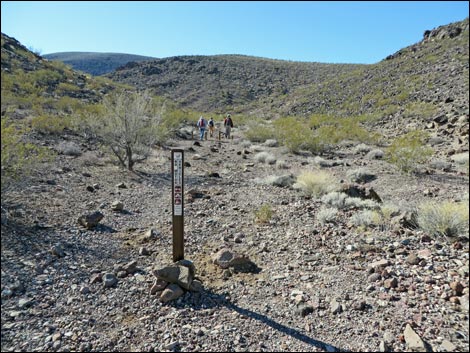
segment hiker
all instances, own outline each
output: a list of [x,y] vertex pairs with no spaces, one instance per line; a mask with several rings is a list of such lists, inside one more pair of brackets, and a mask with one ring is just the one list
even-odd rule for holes
[[231,129],[233,128],[233,122],[230,114],[227,114],[227,115],[224,121],[225,133],[225,138],[230,138]]
[[200,139],[201,141],[205,138],[204,137],[206,126],[207,124],[205,118],[204,120],[203,116],[200,116],[200,117],[197,123],[197,127],[199,128],[200,134]]
[[215,127],[214,121],[212,117],[211,117],[208,123],[209,129],[210,137],[213,137],[213,134]]

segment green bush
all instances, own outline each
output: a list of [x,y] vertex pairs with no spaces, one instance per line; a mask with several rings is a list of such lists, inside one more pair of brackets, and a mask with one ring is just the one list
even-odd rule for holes
[[50,158],[50,151],[42,147],[36,146],[30,143],[22,142],[22,136],[28,131],[25,129],[14,125],[5,118],[2,118],[1,123],[1,186],[2,190],[20,177],[27,174],[35,164]]
[[67,116],[45,115],[40,115],[31,119],[31,127],[32,129],[42,133],[59,134],[63,132],[66,128],[70,129],[72,126],[71,117]]
[[385,159],[396,166],[402,171],[406,173],[410,173],[416,171],[419,164],[425,163],[432,155],[432,149],[424,144],[425,138],[427,137],[425,133],[421,131],[413,131],[395,139],[387,149],[385,155]]
[[304,122],[297,118],[293,117],[284,117],[286,118],[281,118],[275,121],[274,124],[276,139],[282,144],[287,147],[290,152],[296,153],[303,149],[308,150],[316,149],[315,146],[316,144],[313,138],[313,134],[309,128],[307,122]]

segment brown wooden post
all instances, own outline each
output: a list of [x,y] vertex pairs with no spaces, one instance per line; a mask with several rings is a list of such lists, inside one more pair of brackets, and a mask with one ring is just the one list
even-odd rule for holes
[[221,140],[221,136],[222,132],[220,131],[219,130],[218,138],[219,142]]
[[175,262],[184,259],[184,168],[184,150],[180,149],[173,149],[171,152],[171,158],[172,164],[171,168],[172,174],[172,213],[173,235],[173,261]]

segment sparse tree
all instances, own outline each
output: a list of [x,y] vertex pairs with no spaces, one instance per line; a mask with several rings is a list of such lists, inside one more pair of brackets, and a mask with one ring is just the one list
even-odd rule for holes
[[152,146],[165,138],[167,130],[163,123],[163,114],[165,110],[165,106],[163,102],[158,106],[148,92],[115,92],[105,97],[103,101],[104,114],[92,123],[94,132],[101,140],[104,145],[109,148],[118,159],[121,165],[125,167],[129,170],[133,170],[135,163],[145,160],[149,156]]

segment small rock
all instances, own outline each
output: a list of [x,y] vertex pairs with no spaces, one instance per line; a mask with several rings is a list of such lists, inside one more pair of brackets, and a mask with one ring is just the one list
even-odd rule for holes
[[160,297],[160,300],[164,303],[177,299],[183,295],[184,294],[184,290],[179,286],[177,284],[171,283],[164,289]]
[[424,343],[420,336],[415,332],[409,324],[407,324],[405,329],[404,332],[404,339],[409,349],[412,351],[426,352],[426,348]]
[[110,273],[107,273],[103,275],[104,286],[106,288],[114,287],[117,284],[118,280],[116,276],[114,274]]
[[118,212],[119,212],[123,211],[124,207],[123,203],[121,201],[115,200],[117,201],[112,202],[111,207],[112,210]]

